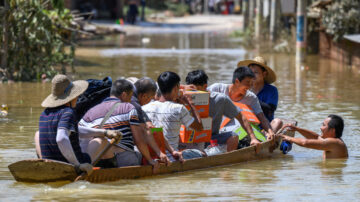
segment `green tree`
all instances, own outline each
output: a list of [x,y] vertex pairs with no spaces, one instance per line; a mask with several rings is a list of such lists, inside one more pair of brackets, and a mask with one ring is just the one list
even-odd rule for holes
[[322,19],[322,23],[326,30],[326,32],[334,37],[333,39],[336,41],[342,38],[346,34],[354,34],[360,32],[360,0],[335,0],[328,8],[328,9],[323,12]]
[[8,28],[5,34],[3,27],[0,28],[1,44],[5,43],[3,35],[7,34],[8,38],[7,57],[7,65],[1,68],[0,76],[4,79],[19,80],[24,81],[39,80],[42,74],[46,74],[49,76],[56,74],[55,67],[62,67],[64,72],[65,66],[73,63],[73,48],[66,52],[65,47],[73,44],[71,43],[73,24],[72,26],[73,17],[70,11],[64,8],[64,4],[62,0],[54,0],[50,1],[40,0],[6,0],[9,4],[10,9],[0,13],[2,22],[0,26],[7,24]]

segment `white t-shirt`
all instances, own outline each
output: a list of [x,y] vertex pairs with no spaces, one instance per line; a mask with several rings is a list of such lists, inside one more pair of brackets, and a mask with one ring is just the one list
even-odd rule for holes
[[143,106],[142,107],[143,111],[145,112],[155,127],[159,127],[163,128],[163,133],[165,138],[168,142],[173,148],[173,149],[178,150],[179,139],[179,135],[181,124],[182,124],[188,127],[193,123],[194,119],[184,105],[168,101],[163,102],[155,101]]

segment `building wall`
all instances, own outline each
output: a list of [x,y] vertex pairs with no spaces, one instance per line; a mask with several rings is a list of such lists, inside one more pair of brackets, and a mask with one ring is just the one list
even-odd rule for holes
[[344,39],[340,40],[341,41],[335,42],[333,41],[331,36],[322,31],[321,33],[320,31],[319,50],[319,54],[324,57],[330,58],[344,64],[357,67],[360,71],[360,43],[358,43]]

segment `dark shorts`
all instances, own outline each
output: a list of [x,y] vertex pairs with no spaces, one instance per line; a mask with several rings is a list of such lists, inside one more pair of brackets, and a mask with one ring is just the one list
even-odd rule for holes
[[78,159],[78,160],[80,164],[87,163],[91,164],[92,162],[91,157],[86,153],[82,153],[81,157]]
[[228,131],[230,132],[226,132],[217,134],[212,134],[212,135],[211,139],[214,140],[216,139],[218,144],[226,144],[227,141],[230,137],[235,136],[232,131]]
[[202,156],[202,154],[200,150],[194,149],[187,149],[182,151],[182,155],[185,160],[197,158],[201,158]]

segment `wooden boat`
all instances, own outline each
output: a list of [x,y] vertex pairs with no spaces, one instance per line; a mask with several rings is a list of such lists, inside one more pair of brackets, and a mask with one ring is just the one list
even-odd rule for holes
[[[177,162],[173,162],[170,166],[161,165],[158,175],[185,171],[226,165],[267,158],[271,158],[281,154],[280,150],[278,149],[281,138],[277,136],[276,141],[269,141],[263,142],[258,150],[253,146],[248,147],[230,152],[213,156],[187,160],[183,163]],[[78,174],[74,166],[70,164],[62,162],[43,159],[36,159],[32,160],[25,160],[14,163],[8,166],[10,171],[16,180],[22,182],[39,182],[44,183],[58,181],[74,181]],[[119,180],[122,179],[134,179],[153,175],[152,168],[149,164],[148,166],[133,166],[117,168],[101,169],[96,169],[91,175],[86,176],[84,180],[95,183],[99,183]],[[287,131],[285,135],[293,136],[294,132]]]

